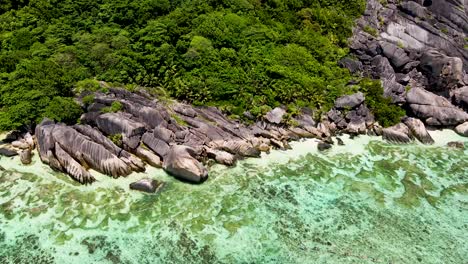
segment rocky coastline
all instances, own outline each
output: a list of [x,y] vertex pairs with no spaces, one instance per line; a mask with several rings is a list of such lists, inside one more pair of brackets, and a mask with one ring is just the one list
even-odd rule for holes
[[[344,133],[355,135],[380,135],[386,140],[398,143],[409,143],[416,140],[428,145],[434,142],[426,128],[451,128],[463,136],[468,136],[468,52],[465,47],[468,18],[465,11],[467,7],[463,1],[384,1],[369,0],[365,15],[359,20],[350,44],[352,56],[342,59],[340,63],[358,76],[381,79],[385,94],[407,111],[407,115],[395,126],[383,128],[376,122],[373,113],[369,110],[363,92],[339,97],[329,112],[319,115],[311,109],[303,108],[297,116],[288,118],[285,108],[277,107],[258,120],[245,113],[245,118],[253,118],[248,122],[232,119],[215,107],[195,106],[153,95],[150,90],[141,87],[132,92],[100,83],[104,91],[85,95],[93,101],[85,103],[84,96],[77,98],[86,110],[77,125],[69,126],[45,119],[35,128],[34,133],[11,132],[4,141],[9,147],[0,149],[0,155],[11,156],[20,154],[23,164],[29,164],[35,148],[41,160],[55,170],[66,173],[81,184],[91,184],[96,179],[89,173],[89,169],[117,178],[145,170],[146,165],[161,168],[182,181],[202,184],[208,177],[208,166],[212,161],[232,167],[237,160],[248,157],[257,157],[273,148],[288,149],[290,141],[305,138],[316,138],[320,140],[319,149],[326,150],[334,144],[332,136]],[[147,186],[149,190],[157,190],[156,183],[147,181],[135,186]],[[115,111],[108,111],[115,103],[120,107]]]

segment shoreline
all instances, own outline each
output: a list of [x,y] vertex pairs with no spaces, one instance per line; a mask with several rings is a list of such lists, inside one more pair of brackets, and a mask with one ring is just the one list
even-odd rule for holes
[[[396,146],[409,147],[434,147],[438,148],[445,147],[448,142],[457,141],[468,143],[468,138],[458,135],[455,131],[448,129],[443,129],[439,130],[430,130],[429,132],[436,142],[431,145],[425,145],[417,141],[407,144],[397,144],[384,141],[381,136],[376,136],[360,135],[353,138],[347,134],[337,136],[343,140],[344,145],[335,144],[332,148],[326,151],[322,152],[316,148],[321,139],[302,139],[290,142],[291,149],[283,150],[276,149],[266,153],[262,153],[259,158],[245,158],[237,162],[265,167],[272,165],[282,165],[286,164],[292,160],[296,160],[308,154],[331,156],[347,153],[353,155],[359,155],[365,152],[365,148],[370,142],[375,141]],[[20,173],[31,173],[37,175],[48,177],[56,177],[52,180],[61,182],[68,185],[72,185],[79,189],[91,190],[100,188],[119,187],[129,192],[140,193],[129,189],[129,184],[136,181],[146,178],[156,179],[168,183],[181,182],[170,175],[161,168],[157,168],[146,165],[146,172],[135,172],[125,177],[113,178],[93,170],[89,171],[98,180],[91,185],[82,185],[68,177],[66,173],[54,171],[46,164],[41,161],[37,150],[34,151],[31,165],[22,165],[19,155],[11,158],[5,157],[0,157],[0,167],[2,167],[7,171],[12,171]],[[219,170],[235,170],[238,165],[230,166],[219,164],[214,164],[208,167],[209,174]],[[189,186],[199,186],[193,184],[183,183]],[[332,139],[336,140],[336,136]]]

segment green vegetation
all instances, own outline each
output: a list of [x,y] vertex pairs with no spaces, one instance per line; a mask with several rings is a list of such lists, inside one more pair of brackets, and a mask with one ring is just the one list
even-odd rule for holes
[[375,37],[379,36],[378,35],[378,30],[368,25],[367,25],[363,28],[364,32],[365,32]]
[[123,137],[122,134],[116,134],[112,135],[109,135],[108,138],[116,145],[120,147],[122,147],[123,143],[122,142]]
[[[14,129],[24,124],[33,124],[46,116],[59,120],[72,121],[79,116],[74,101],[66,99],[80,92],[100,89],[97,80],[124,84],[128,87],[160,87],[173,97],[197,104],[216,105],[239,117],[246,109],[258,114],[274,106],[294,104],[298,107],[329,108],[336,97],[348,92],[345,85],[350,78],[349,72],[337,66],[337,61],[348,53],[347,42],[354,20],[361,15],[365,7],[365,1],[325,0],[218,0],[118,0],[79,1],[37,0],[33,1],[3,0],[0,6],[0,130]],[[49,106],[60,101],[74,111],[69,114]]]
[[115,113],[121,111],[123,108],[122,102],[114,101],[111,105],[110,107],[106,107],[102,109],[102,112],[107,113]]
[[378,121],[380,125],[384,127],[388,127],[396,124],[400,122],[402,117],[405,115],[405,111],[397,105],[392,104],[391,99],[383,96],[383,89],[380,81],[373,80],[367,79],[363,79],[360,84],[361,92],[362,90],[366,97],[366,102],[370,110],[374,113],[376,121]]

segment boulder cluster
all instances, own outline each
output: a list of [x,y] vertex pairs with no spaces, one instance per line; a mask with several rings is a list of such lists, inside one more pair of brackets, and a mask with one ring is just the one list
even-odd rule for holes
[[385,95],[392,98],[394,103],[399,103],[406,106],[412,116],[419,118],[429,125],[434,126],[453,126],[462,123],[468,119],[467,109],[468,89],[467,61],[468,57],[468,51],[466,47],[466,33],[468,28],[467,4],[460,0],[448,1],[403,1],[387,1],[369,0],[367,4],[366,14],[359,20],[350,44],[353,56],[342,60],[341,64],[355,73],[382,80]]
[[[289,147],[288,141],[305,137],[327,137],[329,130],[321,131],[312,117],[312,113],[305,111],[294,120],[299,125],[292,127],[285,125],[284,115],[287,113],[281,108],[275,108],[265,116],[263,121],[248,125],[228,118],[216,107],[196,107],[178,102],[159,98],[149,94],[147,89],[142,88],[135,92],[109,87],[107,92],[97,92],[92,94],[94,101],[84,106],[87,112],[80,118],[80,124],[69,126],[46,119],[35,128],[35,135],[41,160],[56,170],[67,173],[74,179],[83,184],[91,183],[96,180],[89,172],[89,168],[113,177],[127,176],[133,172],[144,171],[146,164],[156,167],[161,167],[170,174],[184,181],[200,183],[207,179],[208,171],[205,165],[208,160],[227,165],[234,165],[239,158],[248,157],[259,157],[262,151],[267,153],[272,147],[284,149]],[[116,103],[122,107],[117,112],[107,111]]]

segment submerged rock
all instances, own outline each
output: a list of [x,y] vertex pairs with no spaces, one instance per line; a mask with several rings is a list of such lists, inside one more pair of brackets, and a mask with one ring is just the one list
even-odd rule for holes
[[163,164],[163,168],[169,173],[173,175],[178,178],[191,182],[196,183],[200,183],[204,181],[208,178],[208,171],[199,161],[194,158],[195,154],[193,149],[186,146],[179,145],[175,145],[171,147],[169,152],[165,158]]
[[328,143],[322,141],[320,142],[319,142],[317,147],[319,151],[324,151],[332,148],[332,145]]
[[468,137],[468,122],[466,122],[460,125],[455,128],[455,132],[462,136]]
[[286,112],[283,108],[279,107],[276,107],[276,108],[272,110],[265,115],[265,119],[269,122],[275,124],[279,124],[282,122],[283,118],[283,117],[286,113]]
[[419,118],[425,120],[426,124],[436,126],[448,126],[460,124],[468,120],[468,114],[451,104],[447,99],[420,88],[412,88],[407,94],[407,102],[414,115]]
[[32,153],[31,149],[25,149],[27,150],[22,150],[20,153],[20,159],[22,163],[22,164],[27,165],[31,164],[32,160]]
[[95,178],[80,164],[75,160],[56,142],[55,150],[57,159],[60,163],[61,167],[63,168],[64,172],[68,173],[71,177],[82,184],[86,184],[94,182]]
[[350,108],[351,109],[356,107],[363,103],[365,99],[364,94],[361,92],[360,92],[350,95],[343,96],[339,98],[335,101],[335,107],[339,109],[348,108]]
[[156,192],[161,190],[165,185],[165,183],[152,179],[151,179],[145,178],[147,179],[142,179],[136,182],[131,183],[129,186],[130,189],[149,193],[156,193]]
[[465,146],[463,142],[457,141],[453,141],[455,142],[451,142],[447,143],[447,145],[448,147],[457,149],[464,150],[465,148]]

